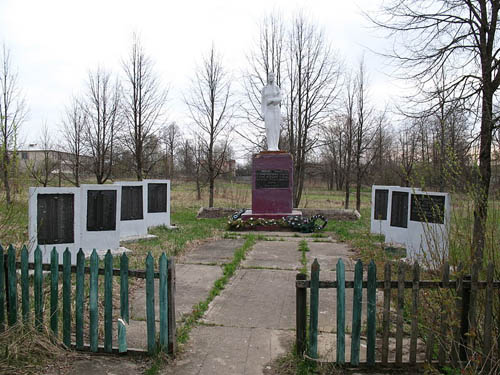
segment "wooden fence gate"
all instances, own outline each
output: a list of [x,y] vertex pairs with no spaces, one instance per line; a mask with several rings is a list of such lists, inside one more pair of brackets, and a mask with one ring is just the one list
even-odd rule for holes
[[[43,283],[48,281],[50,290],[50,310],[48,316],[52,334],[60,338],[59,320],[62,315],[62,342],[68,347],[95,352],[101,351],[107,353],[117,352],[121,353],[146,352],[144,349],[128,348],[126,328],[129,321],[129,278],[146,279],[146,304],[147,352],[151,354],[159,349],[174,355],[176,346],[175,297],[175,264],[173,258],[169,258],[163,253],[158,259],[159,270],[155,272],[153,256],[149,253],[145,260],[145,270],[129,270],[129,259],[125,253],[119,257],[120,268],[113,268],[113,256],[109,249],[104,258],[104,268],[99,268],[99,257],[95,249],[92,253],[87,267],[84,253],[81,248],[78,253],[76,266],[71,266],[71,254],[68,248],[63,253],[63,264],[59,265],[59,255],[55,248],[51,251],[51,264],[42,264],[42,251],[37,247],[34,253],[34,263],[28,263],[28,249],[24,246],[21,251],[20,261],[16,261],[16,249],[10,244],[6,255],[0,244],[0,331],[18,323],[18,302],[21,306],[22,324],[33,324],[33,311],[35,326],[41,328],[44,323],[44,292]],[[113,277],[119,277],[120,318],[116,320],[118,335],[118,346],[113,346]],[[99,345],[99,284],[103,285],[104,327],[104,345]],[[159,341],[156,335],[154,279],[159,279]],[[88,326],[88,343],[84,343],[84,328],[85,324],[84,305],[88,306],[89,315]],[[59,286],[62,282],[62,312],[59,303]],[[88,274],[88,293],[86,289],[85,274]],[[33,277],[30,277],[29,270],[34,270]],[[103,280],[99,283],[99,276],[103,276]],[[76,274],[73,282],[71,274]],[[72,318],[74,314],[74,327]]]
[[[474,359],[480,363],[481,373],[490,374],[499,369],[500,335],[495,338],[495,331],[493,310],[495,302],[494,297],[500,300],[498,292],[500,281],[494,281],[494,267],[491,263],[487,268],[487,281],[478,281],[479,267],[472,267],[472,277],[463,276],[463,266],[458,267],[456,280],[450,280],[450,268],[448,264],[444,264],[441,281],[420,280],[420,271],[418,263],[412,266],[411,281],[406,280],[406,273],[410,266],[403,263],[398,264],[398,280],[391,280],[391,263],[384,264],[384,280],[377,280],[376,264],[372,260],[367,267],[368,272],[366,280],[363,280],[363,265],[361,261],[356,262],[353,281],[345,281],[345,267],[341,258],[336,265],[336,281],[320,281],[320,266],[316,258],[311,267],[311,277],[308,281],[306,274],[298,274],[296,278],[296,346],[298,355],[305,355],[313,360],[318,358],[318,327],[319,291],[323,288],[336,288],[336,301],[321,300],[324,304],[336,304],[336,364],[355,367],[413,367],[428,363],[441,366],[449,365],[458,366]],[[423,303],[420,292],[437,289],[446,290],[453,295],[453,305],[451,310],[446,308],[445,303],[438,307],[441,311],[433,317],[432,328],[421,323]],[[345,297],[347,288],[353,289],[353,303],[350,359],[346,361],[346,312]],[[362,324],[362,307],[363,289],[366,289],[367,302],[366,317],[366,362],[360,363],[360,343]],[[377,290],[383,290],[382,323],[378,342],[381,347],[377,347]],[[389,344],[391,321],[395,324],[395,351],[394,362],[389,361]],[[409,325],[409,353],[407,361],[403,359],[404,323]],[[417,343],[425,345],[425,360],[417,361]],[[394,288],[396,296],[395,319],[391,319],[391,300]],[[307,322],[307,289],[310,289],[310,306],[309,322]],[[405,307],[405,289],[410,289],[412,295],[408,296]],[[479,299],[479,290],[485,290],[484,299]],[[479,331],[482,335],[481,340],[477,340]],[[477,307],[481,300],[481,310]],[[478,311],[485,312],[479,316]],[[497,343],[495,351],[494,339]]]

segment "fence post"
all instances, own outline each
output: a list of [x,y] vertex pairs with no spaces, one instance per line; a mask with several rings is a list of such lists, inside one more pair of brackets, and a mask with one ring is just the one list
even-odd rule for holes
[[369,366],[375,365],[375,357],[376,335],[376,265],[372,259],[368,266],[368,275],[367,279],[368,283],[367,288],[367,362]]
[[125,322],[129,323],[129,298],[128,294],[129,290],[128,283],[128,276],[129,260],[127,254],[123,253],[120,258],[120,316]]
[[3,247],[0,244],[0,331],[3,331],[5,327],[5,311],[4,307],[5,303],[5,287],[6,283],[5,282],[4,253]]
[[90,293],[89,299],[90,321],[90,349],[93,353],[98,351],[98,271],[99,261],[97,253],[95,249],[94,249],[91,255],[90,260]]
[[403,317],[404,305],[404,297],[405,291],[404,287],[405,277],[405,269],[406,265],[401,261],[398,265],[398,283],[397,306],[397,313],[396,336],[396,356],[395,361],[398,365],[402,364],[403,348],[403,329],[404,321]]
[[146,309],[147,331],[147,345],[149,354],[153,354],[155,350],[155,326],[154,293],[154,260],[150,251],[146,258]]
[[362,306],[362,293],[363,271],[363,266],[361,260],[358,260],[355,266],[353,301],[352,330],[351,343],[351,358],[350,363],[355,366],[359,365],[360,347],[361,324]]
[[[298,356],[302,356],[305,350],[306,342],[306,324],[307,292],[307,288],[302,288],[296,287],[296,348]],[[307,275],[300,273],[296,275],[296,281],[302,281],[307,279]]]
[[55,337],[58,337],[58,316],[59,318],[58,310],[58,306],[59,296],[58,289],[59,273],[58,269],[59,263],[59,256],[58,252],[54,246],[51,252],[51,266],[50,270],[51,276],[51,284],[50,293],[51,291],[50,300],[50,325],[52,332]]
[[112,288],[113,280],[113,275],[112,271],[113,265],[113,257],[110,250],[108,250],[105,256],[105,260],[104,261],[105,265],[104,286],[104,311],[104,348],[105,352],[112,353],[113,317],[112,309],[113,301],[113,293]]
[[8,289],[9,313],[8,312],[9,327],[17,323],[17,282],[16,259],[16,255],[14,247],[10,244],[8,251],[8,272],[9,276],[8,281]]
[[85,256],[83,250],[80,248],[77,254],[76,279],[75,306],[75,333],[76,349],[82,350],[84,343],[83,340],[83,320],[84,298],[84,278]]
[[162,351],[168,351],[168,291],[167,287],[168,271],[167,257],[163,252],[159,260],[159,271],[160,275],[159,284],[159,302],[160,324],[160,347]]
[[69,348],[71,345],[71,281],[71,253],[67,247],[63,254],[63,343]]
[[29,312],[30,308],[29,297],[29,280],[28,263],[28,259],[29,255],[26,246],[23,246],[21,253],[21,282],[22,304],[22,315],[24,324],[29,324],[29,318],[30,314]]
[[336,270],[337,286],[337,345],[336,362],[339,364],[345,364],[345,267],[343,262],[341,258],[337,262]]
[[43,321],[43,284],[42,261],[42,254],[41,250],[37,245],[34,255],[35,268],[34,273],[34,294],[35,316],[35,324],[38,329],[42,331]]
[[419,288],[420,273],[419,264],[415,261],[413,268],[413,274],[412,297],[412,310],[411,327],[410,350],[410,364],[416,364],[417,345],[418,331],[418,322]]
[[[439,343],[440,341],[438,359],[439,357],[439,365],[444,366],[446,361],[447,353],[446,343],[447,329],[448,324],[447,321],[447,316],[446,305],[442,303],[441,310],[441,321],[440,334]],[[449,275],[450,269],[449,265],[446,261],[443,266],[443,275],[442,279],[444,291],[445,295],[449,296]]]
[[387,365],[388,361],[389,341],[390,316],[391,285],[391,263],[386,263],[384,268],[384,299],[383,322],[383,331],[382,354],[382,363]]
[[468,283],[462,283],[462,300],[461,313],[460,336],[460,344],[459,357],[460,361],[467,361],[467,352],[466,348],[467,344],[467,335],[469,331],[469,315],[471,284],[470,285],[471,278],[470,274],[469,276],[464,276],[463,280],[470,282]]
[[487,270],[487,277],[486,300],[485,312],[484,325],[483,345],[484,365],[484,373],[488,374],[490,372],[492,356],[492,335],[493,327],[492,322],[493,318],[492,314],[493,306],[493,298],[494,292],[493,285],[494,271],[494,267],[493,263],[489,263]]
[[176,350],[176,332],[175,293],[176,287],[175,264],[175,257],[170,257],[167,262],[168,276],[167,284],[168,290],[167,294],[168,306],[168,353],[173,356],[175,356]]
[[319,278],[320,266],[316,258],[311,266],[310,308],[310,314],[309,347],[309,356],[312,358],[318,358],[317,348],[318,320],[319,298]]

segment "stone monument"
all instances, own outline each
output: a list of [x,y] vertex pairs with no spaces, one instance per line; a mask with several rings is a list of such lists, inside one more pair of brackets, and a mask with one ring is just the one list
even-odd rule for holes
[[281,117],[281,95],[280,88],[276,85],[274,72],[268,75],[268,84],[263,88],[261,106],[266,130],[267,150],[253,156],[252,169],[252,209],[245,212],[242,216],[243,221],[252,218],[279,219],[286,216],[295,215],[301,215],[301,211],[293,210],[293,160],[291,154],[284,151],[280,151],[278,147],[279,141]]

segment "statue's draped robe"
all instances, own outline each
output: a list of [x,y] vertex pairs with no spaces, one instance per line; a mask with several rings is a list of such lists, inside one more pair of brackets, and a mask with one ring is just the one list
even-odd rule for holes
[[275,84],[267,84],[262,91],[262,99],[261,103],[262,109],[262,114],[264,118],[267,138],[267,149],[270,151],[279,151],[278,147],[280,131],[281,113],[280,109],[281,95],[279,87]]

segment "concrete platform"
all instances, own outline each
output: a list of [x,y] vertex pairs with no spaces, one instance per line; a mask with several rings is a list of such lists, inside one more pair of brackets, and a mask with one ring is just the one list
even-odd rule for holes
[[198,326],[193,329],[190,336],[190,342],[182,358],[177,360],[174,366],[166,368],[165,374],[188,375],[196,374],[201,375],[232,375],[236,374],[255,375],[260,375],[264,367],[279,356],[287,352],[295,337],[294,332],[290,331],[256,328],[248,328],[219,326]]
[[259,241],[254,246],[252,251],[247,255],[247,259],[242,264],[242,268],[269,268],[285,270],[291,270],[298,271],[301,267],[300,261],[301,257],[301,253],[298,249],[298,243],[285,241]]
[[184,264],[203,264],[212,265],[216,264],[219,265],[231,262],[232,261],[235,250],[242,246],[245,240],[232,240],[224,239],[222,240],[218,240],[205,243],[189,252],[176,260],[177,264],[183,263]]

